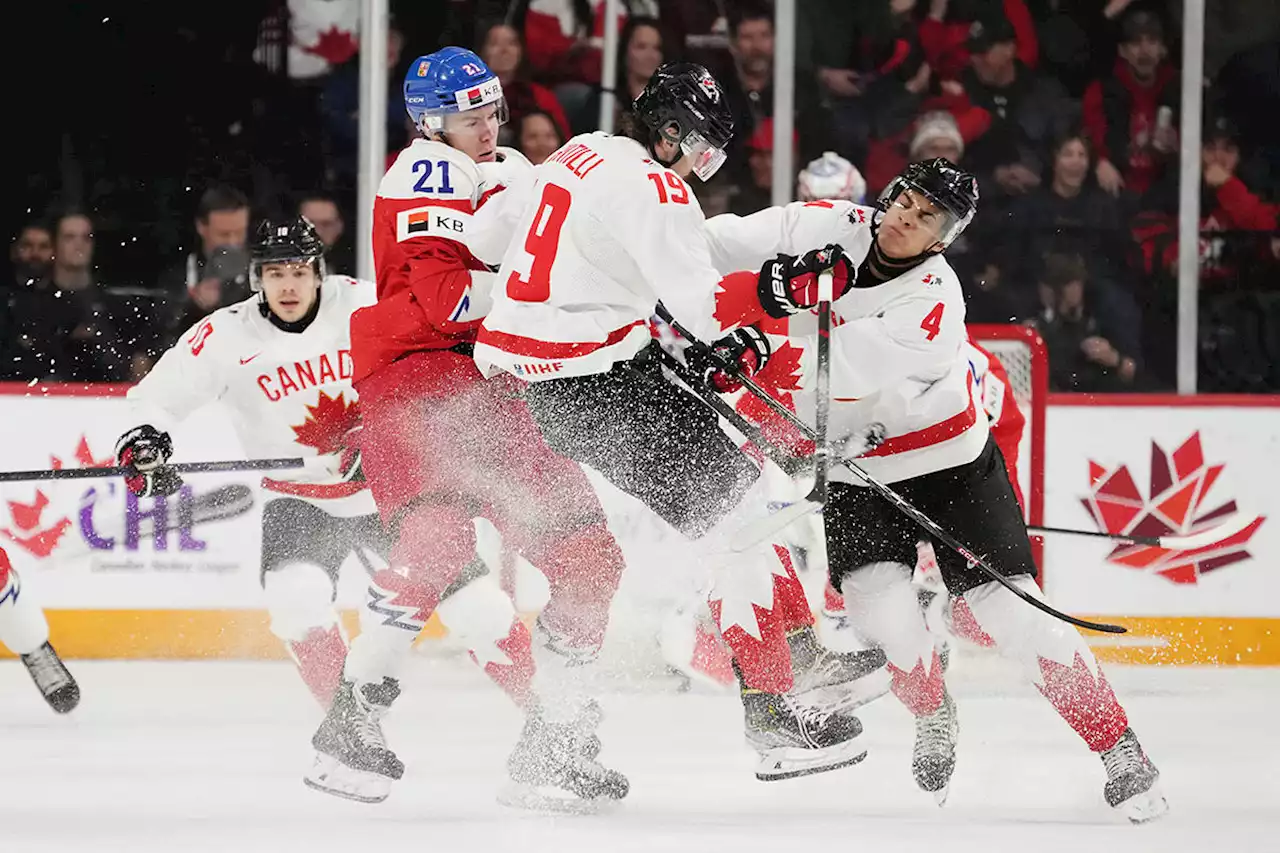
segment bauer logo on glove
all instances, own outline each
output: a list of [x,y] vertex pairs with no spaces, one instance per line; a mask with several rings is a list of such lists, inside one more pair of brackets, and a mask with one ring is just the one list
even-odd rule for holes
[[765,264],[758,277],[758,293],[761,306],[770,317],[781,318],[807,310],[818,304],[818,276],[829,270],[833,277],[833,293],[836,300],[845,293],[854,280],[855,270],[840,245],[831,244],[823,248],[811,251],[799,256],[780,254]]

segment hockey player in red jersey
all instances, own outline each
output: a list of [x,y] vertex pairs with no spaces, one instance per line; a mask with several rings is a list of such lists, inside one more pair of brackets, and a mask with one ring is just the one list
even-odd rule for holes
[[4,548],[0,546],[0,642],[20,658],[46,702],[58,713],[68,713],[78,705],[80,697],[78,685],[50,643],[48,623],[37,601],[26,591]]
[[[585,799],[620,798],[627,793],[627,779],[597,763],[599,710],[573,675],[599,651],[623,561],[595,494],[579,466],[554,454],[543,442],[510,377],[485,381],[471,359],[476,330],[488,310],[496,276],[472,251],[483,239],[506,245],[499,215],[503,184],[528,164],[518,153],[496,147],[497,130],[507,115],[500,81],[473,52],[447,48],[412,62],[404,86],[406,110],[422,134],[401,153],[382,180],[375,203],[373,234],[378,303],[354,314],[351,325],[355,380],[363,404],[363,466],[385,526],[396,537],[389,568],[372,577],[360,636],[352,643],[342,688],[312,742],[319,754],[307,784],[338,795],[377,801],[404,769],[385,743],[378,721],[398,693],[397,667],[436,606],[448,607],[451,630],[489,631],[496,642],[479,663],[528,715],[524,732],[508,763],[518,804],[536,803],[532,789],[551,788]],[[547,575],[552,595],[531,636],[493,576],[476,581],[441,605],[449,589],[484,570],[476,558],[476,516],[488,517],[502,534],[507,550],[521,555]]]

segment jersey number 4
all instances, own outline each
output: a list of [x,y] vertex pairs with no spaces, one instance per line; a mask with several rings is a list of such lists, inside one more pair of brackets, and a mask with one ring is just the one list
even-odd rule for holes
[[921,327],[927,334],[927,340],[931,341],[941,332],[941,322],[944,311],[944,303],[938,302],[930,311],[921,323]]
[[544,185],[537,211],[524,242],[524,251],[532,258],[527,279],[522,277],[513,269],[506,283],[507,295],[513,300],[529,302],[542,302],[550,297],[550,273],[558,251],[560,234],[569,210],[571,199],[569,191],[555,184],[549,183]]

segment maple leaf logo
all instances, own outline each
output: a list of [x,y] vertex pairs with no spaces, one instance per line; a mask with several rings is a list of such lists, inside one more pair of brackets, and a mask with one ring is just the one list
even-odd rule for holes
[[347,405],[343,392],[331,398],[322,390],[315,405],[306,407],[308,416],[303,424],[292,427],[298,444],[315,448],[320,455],[335,453],[346,448],[348,434],[361,425],[357,400]]
[[72,523],[66,516],[47,527],[42,527],[42,518],[45,510],[49,504],[49,499],[43,491],[37,490],[35,500],[31,503],[10,500],[6,501],[13,523],[12,527],[0,528],[0,533],[35,556],[41,558],[48,557],[57,546]]
[[[803,349],[784,341],[774,352],[762,370],[753,377],[759,386],[791,410],[795,410],[794,399],[791,392],[801,390],[801,357]],[[773,443],[801,455],[807,455],[813,453],[813,442],[802,435],[796,427],[775,412],[753,394],[744,394],[737,402],[735,408],[739,413],[760,426],[765,437]]]
[[302,51],[322,58],[331,65],[336,66],[345,63],[358,52],[358,42],[350,31],[340,29],[336,26],[330,26],[329,29],[319,32],[315,43],[308,46],[299,46]]
[[[108,467],[114,464],[113,454],[99,459],[95,458],[83,433],[73,455],[74,461],[78,464],[72,467],[81,468],[95,468]],[[50,454],[51,468],[59,471],[66,466],[61,456]]]
[[1222,463],[1206,467],[1198,430],[1170,455],[1153,441],[1149,497],[1143,497],[1126,465],[1109,470],[1093,460],[1089,460],[1090,496],[1081,500],[1100,530],[1111,533],[1145,536],[1189,535],[1223,527],[1221,538],[1207,546],[1185,549],[1168,548],[1146,545],[1120,545],[1107,556],[1108,562],[1157,575],[1177,584],[1196,584],[1202,575],[1250,558],[1245,546],[1266,519],[1261,515],[1244,525],[1220,523],[1238,511],[1233,499],[1209,511],[1201,511],[1202,505],[1225,467]]

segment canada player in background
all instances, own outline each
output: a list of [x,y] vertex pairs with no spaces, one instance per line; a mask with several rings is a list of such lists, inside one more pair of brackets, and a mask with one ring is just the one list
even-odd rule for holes
[[182,479],[167,462],[175,449],[168,429],[214,399],[228,407],[241,446],[251,458],[305,457],[307,468],[281,471],[263,480],[261,576],[272,632],[284,643],[308,688],[322,707],[328,707],[338,686],[347,645],[334,604],[338,572],[348,555],[354,553],[370,572],[390,551],[363,476],[356,442],[360,420],[353,380],[348,324],[353,310],[374,301],[373,283],[325,274],[324,245],[309,222],[301,218],[288,222],[263,222],[250,251],[250,282],[255,295],[214,312],[189,330],[127,395],[139,424],[119,438],[116,451],[120,464],[133,470],[125,483],[138,496],[172,495],[182,486]]
[[20,658],[44,699],[55,712],[62,714],[68,713],[78,705],[81,694],[77,683],[49,641],[49,626],[42,609],[30,592],[25,589],[4,548],[0,546],[0,642]]
[[[507,247],[490,311],[477,338],[475,360],[488,376],[525,379],[523,394],[542,434],[556,451],[584,463],[639,500],[691,540],[691,554],[716,576],[709,604],[740,675],[747,740],[758,751],[757,778],[768,780],[834,769],[862,760],[861,725],[830,693],[882,666],[880,654],[835,656],[818,645],[805,595],[784,546],[763,545],[746,554],[731,554],[732,538],[767,513],[766,490],[757,467],[719,427],[717,417],[691,394],[663,377],[647,322],[660,298],[677,317],[697,328],[717,327],[711,315],[718,274],[710,267],[701,210],[685,179],[692,172],[707,181],[723,162],[733,123],[718,82],[701,66],[676,62],[658,68],[626,117],[623,135],[580,134],[509,189],[506,209],[518,211],[517,238]],[[754,371],[769,357],[762,335],[749,329],[717,341],[716,346]],[[709,353],[697,369],[716,374]]]
[[[757,277],[739,273],[725,279],[716,314],[726,325],[807,314],[818,303],[816,280],[791,276],[799,261],[786,253],[819,244],[836,281],[831,338],[831,439],[865,468],[987,560],[1027,594],[1042,598],[1023,514],[975,390],[960,285],[942,253],[966,228],[977,210],[978,180],[943,158],[909,165],[885,190],[874,209],[833,201],[799,203],[740,218],[721,218],[712,228],[717,255],[727,267],[782,246]],[[913,521],[842,466],[833,466],[823,518],[831,578],[844,595],[849,628],[888,655],[894,693],[917,720],[912,767],[918,785],[944,802],[954,768],[958,721],[933,636],[922,617],[912,567],[920,562],[919,529]],[[1127,716],[1078,630],[1024,603],[949,548],[936,555],[937,569],[950,595],[963,601],[969,631],[1020,664],[1052,706],[1101,759],[1107,775],[1104,798],[1134,821],[1149,820],[1167,811],[1155,769],[1129,726]],[[886,439],[871,451],[851,440],[871,421],[883,425]]]
[[[397,671],[436,605],[453,609],[445,622],[489,641],[471,646],[486,671],[526,713],[526,726],[507,764],[512,780],[504,801],[538,808],[626,795],[627,779],[597,762],[599,706],[582,694],[577,674],[599,651],[623,561],[596,496],[580,467],[547,448],[509,376],[486,382],[471,359],[476,332],[489,307],[496,276],[472,251],[487,239],[499,255],[511,235],[499,213],[511,174],[530,167],[520,154],[495,144],[506,110],[500,81],[473,52],[452,46],[412,62],[404,83],[406,111],[422,134],[404,150],[383,178],[375,201],[373,235],[378,302],[356,313],[351,324],[355,382],[362,398],[364,469],[385,526],[395,537],[390,568],[374,575],[360,633],[347,659],[343,687],[312,741],[319,755],[307,784],[337,795],[371,801],[383,799],[404,766],[386,745],[379,721],[399,692]],[[531,637],[493,575],[475,581],[440,605],[447,592],[485,569],[476,561],[475,516],[485,516],[499,529],[508,553],[519,553],[548,577],[551,594]]]

